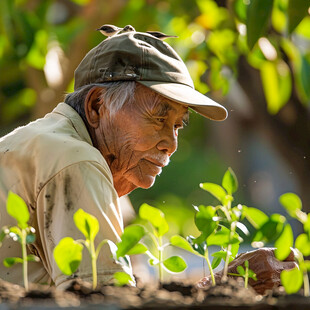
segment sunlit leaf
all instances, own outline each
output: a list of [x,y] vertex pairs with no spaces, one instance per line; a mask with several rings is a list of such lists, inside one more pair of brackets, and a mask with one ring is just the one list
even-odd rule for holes
[[302,19],[310,13],[308,13],[309,5],[309,0],[288,0],[288,33],[292,33],[297,26],[302,20]]
[[195,215],[195,223],[197,227],[203,234],[204,241],[209,235],[213,232],[217,225],[213,218],[214,218],[215,214],[215,208],[211,206],[199,206],[199,210]]
[[262,225],[268,221],[268,216],[262,211],[258,209],[249,207],[245,207],[244,209],[244,213],[247,220],[251,223],[253,227],[257,229],[261,227],[262,227]]
[[117,272],[113,274],[114,280],[114,284],[117,286],[122,286],[131,284],[133,281],[130,275],[124,272]]
[[[134,249],[134,247],[138,245],[138,243],[145,234],[145,231],[143,227],[139,225],[130,225],[125,228],[123,233],[121,237],[121,241],[117,245],[118,249],[116,253],[118,258],[127,255],[129,251],[134,250],[131,254],[133,253],[138,254],[144,253],[146,249],[142,244]],[[139,251],[144,251],[144,252],[139,253]]]
[[282,260],[286,259],[289,255],[291,251],[291,247],[293,247],[294,238],[292,229],[290,224],[286,224],[280,237],[276,240],[275,245],[276,248],[274,252],[277,259]]
[[302,271],[297,268],[294,268],[290,270],[283,270],[280,275],[282,285],[284,286],[286,292],[289,294],[297,293],[300,289],[303,283],[303,278]]
[[287,211],[292,217],[296,218],[296,211],[298,211],[302,209],[302,203],[300,199],[297,194],[291,193],[286,193],[282,195],[281,195],[279,199],[280,202]]
[[175,273],[177,273],[181,272],[185,270],[187,266],[186,262],[180,257],[178,256],[172,256],[162,262],[167,271]]
[[157,208],[151,206],[145,203],[143,204],[142,204],[139,210],[139,214],[140,218],[144,219],[150,222],[156,229],[158,233],[158,236],[163,236],[169,229],[169,227],[163,212]]
[[207,191],[211,194],[222,203],[225,199],[226,195],[227,195],[224,189],[219,185],[212,183],[201,183],[200,186],[203,189]]
[[296,239],[295,243],[295,247],[305,256],[309,256],[310,254],[310,242],[309,238],[307,234],[301,233]]
[[242,276],[246,275],[245,274],[245,271],[243,267],[240,265],[238,266],[237,267],[237,272]]
[[247,30],[247,42],[250,50],[252,49],[260,37],[264,35],[268,26],[272,10],[273,4],[273,0],[251,0],[248,6],[247,11],[247,18],[246,22]]
[[214,269],[218,267],[221,262],[222,258],[220,257],[214,257],[211,264],[212,269]]
[[66,237],[62,239],[61,239],[57,246],[54,249],[53,254],[58,267],[61,271],[63,273],[66,275],[70,275],[76,271],[82,259],[82,254],[83,246],[79,243],[75,241],[70,237]]
[[78,209],[74,214],[73,218],[75,224],[78,229],[82,232],[86,239],[90,240],[94,240],[99,230],[99,223],[97,219],[92,215],[86,212],[81,209]]
[[225,172],[222,182],[222,186],[227,192],[230,195],[237,191],[238,187],[238,182],[237,178],[235,174],[231,168],[227,168],[229,169]]
[[196,255],[198,254],[197,251],[195,251],[191,245],[187,240],[182,237],[178,235],[177,235],[170,237],[170,241],[171,245],[176,246],[185,250]]
[[8,195],[7,202],[7,206],[6,206],[8,214],[10,215],[17,220],[18,225],[22,228],[26,228],[28,226],[27,223],[29,219],[30,216],[28,208],[26,204],[23,199],[16,194],[10,191]]
[[247,11],[247,6],[245,4],[244,0],[234,0],[233,3],[233,8],[235,13],[237,17],[242,23],[246,23]]
[[4,266],[9,268],[18,263],[21,263],[22,265],[23,261],[22,258],[16,257],[8,257],[10,258],[6,258],[3,260],[3,264]]

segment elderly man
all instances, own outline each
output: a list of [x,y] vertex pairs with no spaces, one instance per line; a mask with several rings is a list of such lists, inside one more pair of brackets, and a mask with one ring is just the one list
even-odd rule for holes
[[[5,207],[9,189],[21,196],[28,206],[31,216],[29,224],[36,229],[36,240],[27,250],[40,258],[40,263],[29,263],[29,278],[30,282],[53,283],[62,288],[71,278],[61,274],[53,258],[53,248],[63,237],[70,236],[76,239],[82,237],[73,222],[73,214],[80,208],[95,216],[100,224],[100,231],[96,241],[107,239],[117,242],[123,230],[123,219],[118,199],[139,187],[148,188],[152,186],[156,177],[168,163],[171,156],[177,149],[178,132],[187,120],[189,107],[207,118],[214,120],[224,120],[228,114],[225,108],[194,90],[193,84],[185,65],[175,51],[169,45],[150,34],[131,31],[117,34],[106,39],[88,53],[75,71],[75,91],[65,97],[65,103],[60,103],[54,110],[43,118],[17,129],[0,140],[0,202],[1,226],[15,224],[13,219],[6,214]],[[119,271],[121,267],[113,262],[108,247],[104,247],[98,259],[98,282],[105,283],[110,281],[114,272]],[[0,268],[0,278],[17,283],[21,283],[21,266],[17,265],[10,269]],[[7,239],[3,244],[0,253],[0,259],[12,256],[20,256],[20,250],[17,244]],[[75,276],[88,281],[91,277],[91,265],[86,254]]]

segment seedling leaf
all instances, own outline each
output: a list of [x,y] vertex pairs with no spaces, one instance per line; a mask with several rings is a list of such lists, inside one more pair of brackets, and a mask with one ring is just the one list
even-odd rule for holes
[[10,258],[5,258],[3,261],[4,266],[9,268],[18,263],[21,263],[22,265],[23,261],[22,258],[16,257],[8,257]]
[[275,244],[276,249],[275,250],[275,255],[277,259],[282,260],[286,259],[289,255],[291,251],[291,247],[293,246],[293,238],[294,240],[292,229],[290,225],[291,224],[286,224],[281,235],[280,236],[276,241]]
[[211,194],[218,200],[223,204],[225,203],[225,199],[227,194],[226,193],[224,189],[219,185],[212,183],[201,183],[200,186],[203,189],[207,191]]
[[280,202],[290,215],[291,216],[294,218],[296,218],[296,211],[301,210],[302,208],[302,203],[300,199],[296,194],[292,193],[287,193],[282,195],[281,195],[279,199]]
[[240,265],[238,266],[237,267],[237,272],[242,276],[246,275],[245,274],[245,271],[243,267]]
[[243,206],[245,216],[254,228],[258,229],[262,227],[264,223],[265,223],[268,221],[268,217],[265,213],[260,210],[255,208],[247,207]]
[[310,254],[310,243],[309,238],[307,234],[301,233],[296,239],[295,243],[295,247],[305,256],[309,256]]
[[132,282],[134,282],[129,274],[128,274],[124,272],[117,272],[113,274],[114,280],[114,284],[117,286],[122,286],[130,284]]
[[217,225],[216,221],[213,220],[213,219],[215,215],[215,208],[211,206],[199,206],[199,212],[196,213],[195,218],[195,223],[197,227],[203,234],[204,241],[212,232],[213,232]]
[[283,270],[280,275],[282,285],[284,286],[285,290],[288,294],[292,294],[298,292],[300,289],[303,283],[303,276],[302,271],[297,268],[294,268],[290,270]]
[[174,246],[176,246],[185,250],[191,253],[197,255],[201,255],[194,249],[193,249],[192,245],[184,238],[178,235],[177,235],[170,237],[170,243]]
[[70,237],[66,237],[62,239],[61,239],[57,246],[55,247],[53,252],[56,263],[60,270],[66,275],[70,275],[76,271],[82,259],[82,254],[83,246],[79,243],[75,241]]
[[[128,252],[134,248],[145,234],[145,231],[143,227],[139,225],[130,225],[125,228],[123,233],[121,237],[121,241],[117,245],[118,248],[116,252],[117,258],[125,256]],[[138,250],[138,248],[135,249]]]
[[10,191],[9,191],[6,208],[9,215],[16,219],[16,220],[18,224],[21,228],[25,228],[28,226],[27,223],[30,217],[28,208],[26,204],[23,199],[16,194]]
[[88,213],[81,209],[78,209],[74,214],[73,218],[75,223],[76,227],[82,232],[86,239],[90,240],[94,240],[99,230],[99,223],[97,219],[92,215]]
[[40,261],[39,257],[36,256],[32,254],[29,254],[27,257],[27,261],[35,262],[39,262]]
[[163,264],[166,269],[171,272],[177,273],[181,272],[185,270],[187,266],[186,262],[180,257],[178,256],[172,256],[167,259],[163,261]]
[[127,255],[136,255],[146,253],[144,252],[148,251],[147,247],[143,244],[139,243],[137,244],[127,252]]
[[227,168],[229,169],[225,172],[222,182],[222,186],[227,192],[230,196],[231,195],[238,190],[238,182],[235,174],[231,168]]
[[214,257],[214,259],[212,261],[211,265],[212,269],[215,269],[217,266],[218,268],[218,266],[221,262],[222,258],[220,257]]
[[164,215],[164,213],[160,210],[149,205],[145,203],[143,204],[142,204],[139,210],[139,216],[143,219],[147,220],[148,221],[154,226],[157,231],[159,237],[164,235],[169,229],[169,227]]

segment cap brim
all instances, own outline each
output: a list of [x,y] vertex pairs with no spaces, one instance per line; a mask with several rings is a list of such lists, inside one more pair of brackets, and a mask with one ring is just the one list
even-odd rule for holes
[[208,118],[212,120],[221,121],[226,119],[228,114],[226,108],[209,98],[195,90],[189,86],[183,84],[171,83],[167,83],[152,81],[136,81],[151,89],[165,97],[174,101],[187,105],[197,112],[203,116]]

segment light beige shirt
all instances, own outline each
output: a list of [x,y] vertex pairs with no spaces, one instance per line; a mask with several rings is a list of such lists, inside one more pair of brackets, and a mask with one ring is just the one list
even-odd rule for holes
[[[60,103],[54,110],[43,118],[30,123],[26,126],[18,128],[11,133],[0,139],[0,228],[6,225],[16,225],[16,221],[6,213],[6,200],[9,189],[20,196],[25,200],[31,214],[29,223],[36,229],[36,242],[28,247],[29,252],[38,255],[41,262],[29,262],[29,281],[36,283],[54,283],[58,286],[63,286],[70,277],[63,275],[58,268],[53,257],[53,249],[63,237],[69,236],[75,239],[85,239],[76,227],[73,220],[73,214],[80,208],[96,217],[100,225],[100,230],[95,240],[97,245],[103,238],[118,242],[123,229],[123,221],[118,196],[113,184],[111,172],[105,160],[99,151],[93,147],[92,142],[85,125],[81,118],[74,109],[64,103]],[[13,256],[21,257],[21,245],[7,238],[0,249],[0,278],[15,283],[22,284],[22,264],[9,268],[4,267],[2,263],[4,258]],[[112,260],[108,244],[102,248],[97,265],[99,282],[105,282],[110,281],[114,272],[119,271],[123,268]],[[91,266],[88,252],[84,248],[82,262],[76,274],[85,280],[91,281]]]

